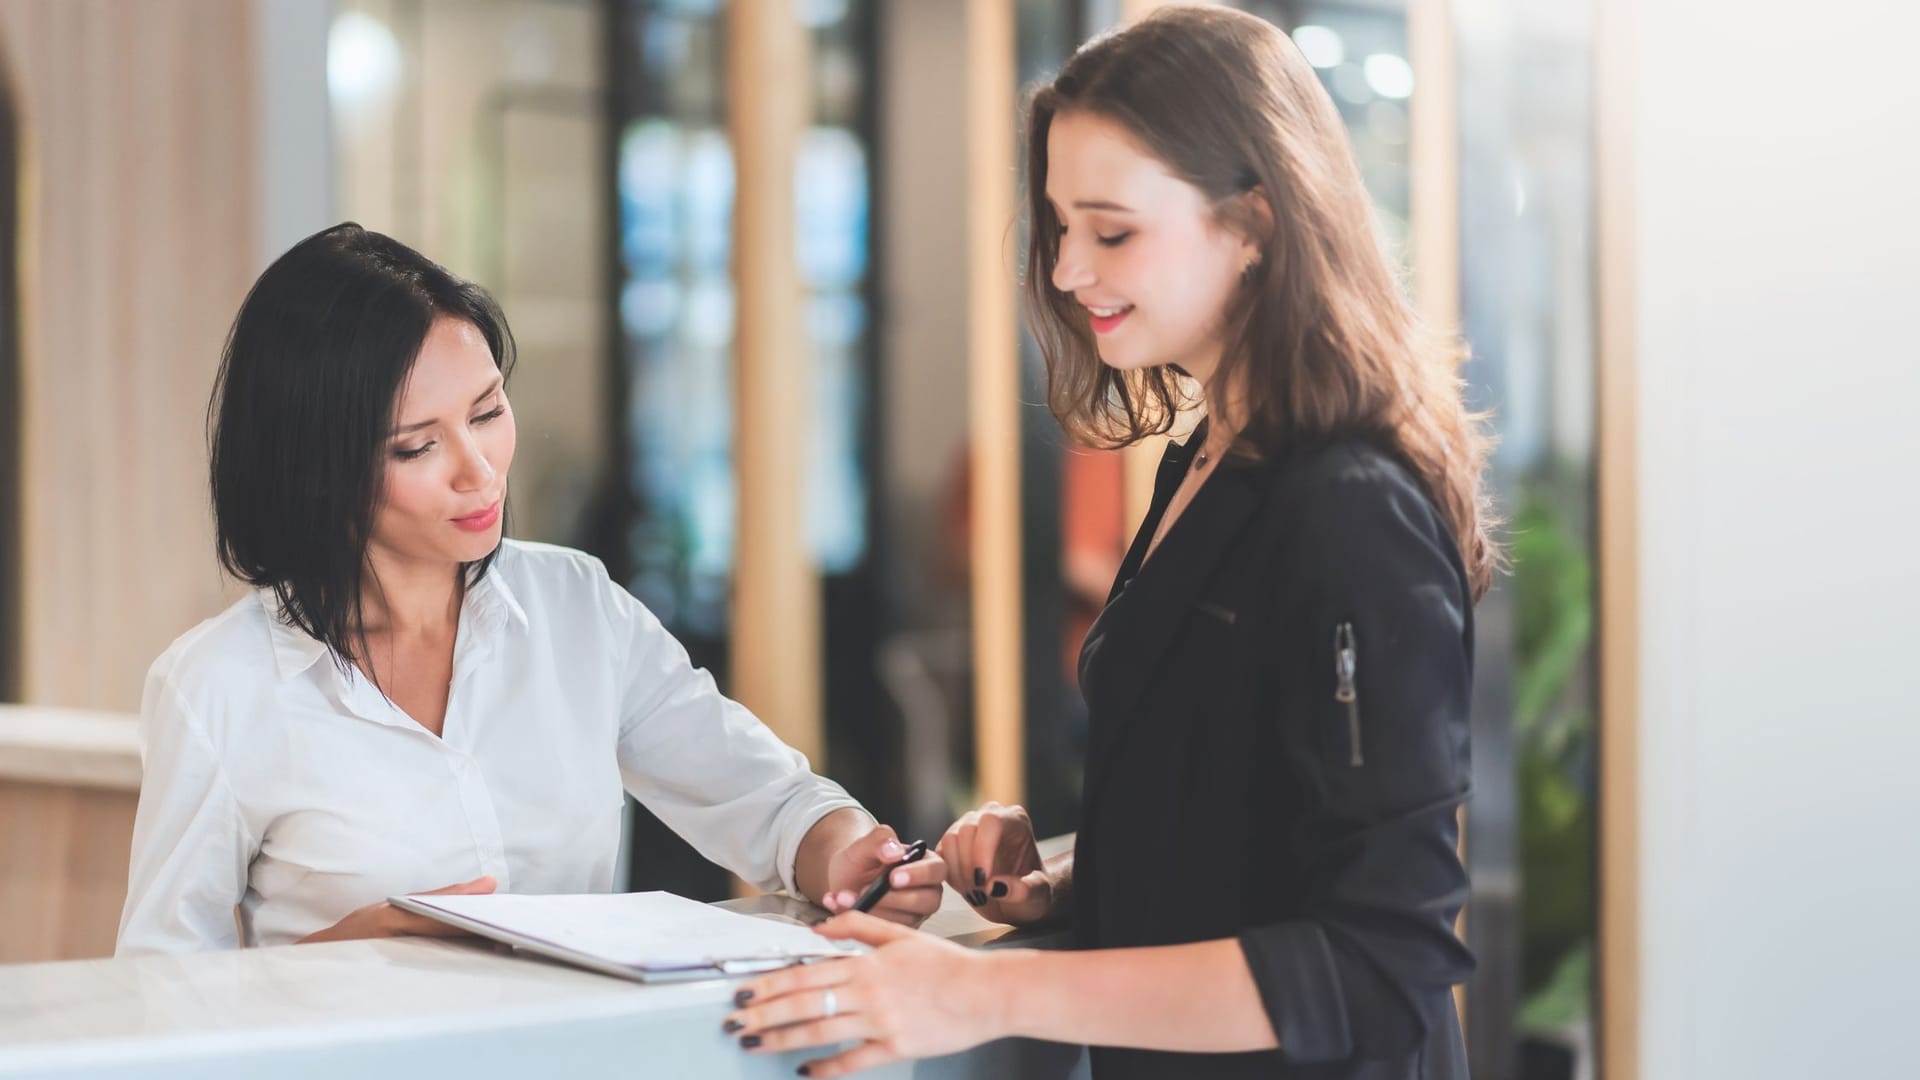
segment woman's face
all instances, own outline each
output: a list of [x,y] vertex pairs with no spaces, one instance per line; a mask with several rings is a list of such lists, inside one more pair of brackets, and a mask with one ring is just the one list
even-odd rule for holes
[[478,329],[464,320],[443,316],[434,321],[399,397],[387,452],[384,500],[376,513],[371,546],[383,558],[403,563],[466,563],[483,558],[499,544],[503,504],[516,440],[514,419],[492,353]]
[[1068,111],[1055,115],[1048,130],[1046,195],[1063,227],[1051,283],[1085,308],[1102,362],[1121,371],[1176,364],[1203,381],[1215,370],[1221,353],[1226,312],[1248,262],[1258,250],[1241,235],[1220,225],[1206,196],[1145,151],[1121,124],[1097,114]]

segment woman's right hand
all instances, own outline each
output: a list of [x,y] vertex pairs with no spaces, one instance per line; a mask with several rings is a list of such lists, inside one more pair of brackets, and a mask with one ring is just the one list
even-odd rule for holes
[[1056,886],[1040,855],[1030,817],[1024,808],[989,802],[963,816],[948,829],[938,844],[938,852],[947,865],[949,883],[988,920],[1024,927],[1045,921],[1054,913]]
[[[321,942],[405,936],[467,937],[469,933],[444,922],[398,908],[385,900],[353,911],[332,926],[300,939],[300,944]],[[496,889],[495,879],[489,875],[474,880],[415,895],[457,895],[490,894]]]

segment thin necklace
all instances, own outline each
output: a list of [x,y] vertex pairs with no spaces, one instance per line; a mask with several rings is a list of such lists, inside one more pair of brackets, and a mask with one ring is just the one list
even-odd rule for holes
[[1193,469],[1197,471],[1205,469],[1212,460],[1214,456],[1204,444],[1198,451],[1194,460]]

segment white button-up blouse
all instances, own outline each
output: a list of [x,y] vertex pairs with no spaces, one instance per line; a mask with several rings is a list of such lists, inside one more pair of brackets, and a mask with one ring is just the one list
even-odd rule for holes
[[500,892],[535,894],[610,891],[626,790],[704,855],[762,888],[795,888],[793,865],[803,836],[824,814],[858,804],[717,687],[647,609],[611,580],[598,560],[568,549],[507,540],[488,574],[463,599],[442,738],[419,726],[353,668],[343,673],[322,643],[280,621],[272,592],[261,590],[182,636],[152,665],[142,702],[143,780],[134,832],[129,887],[118,938],[118,954],[288,943],[327,927],[367,903],[492,875]]

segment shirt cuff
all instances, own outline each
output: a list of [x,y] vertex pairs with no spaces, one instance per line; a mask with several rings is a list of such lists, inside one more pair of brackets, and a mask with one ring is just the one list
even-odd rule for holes
[[[797,882],[797,859],[802,843],[807,835],[820,820],[831,813],[848,808],[859,810],[873,820],[861,804],[836,785],[826,782],[832,789],[832,793],[823,793],[820,801],[799,812],[793,820],[793,826],[783,830],[776,855],[775,866],[780,878],[780,884],[791,896],[805,898]],[[763,888],[771,883],[759,883]]]
[[1239,940],[1282,1054],[1291,1061],[1310,1064],[1350,1059],[1355,1049],[1340,974],[1324,930],[1310,922],[1298,921],[1262,927],[1242,934]]

